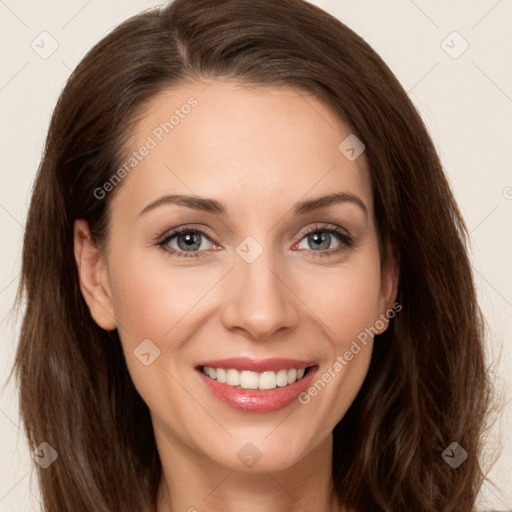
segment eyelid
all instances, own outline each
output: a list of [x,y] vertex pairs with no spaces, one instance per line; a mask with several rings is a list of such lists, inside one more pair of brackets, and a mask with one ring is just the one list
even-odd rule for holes
[[173,237],[183,232],[195,232],[199,233],[203,235],[213,242],[217,243],[215,240],[215,235],[213,231],[206,226],[202,225],[188,224],[184,224],[173,228],[168,230],[161,235],[155,238],[155,242],[160,242],[161,243],[168,239]]
[[314,225],[310,227],[306,228],[297,235],[301,237],[299,241],[306,236],[310,234],[315,232],[326,231],[334,231],[344,235],[350,238],[353,238],[347,230],[333,224],[327,223],[314,223]]

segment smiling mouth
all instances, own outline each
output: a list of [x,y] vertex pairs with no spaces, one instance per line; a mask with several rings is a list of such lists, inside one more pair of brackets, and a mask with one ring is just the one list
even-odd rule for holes
[[217,368],[203,365],[200,369],[202,373],[211,379],[236,389],[258,390],[263,391],[287,387],[304,378],[312,367],[301,368],[283,369],[276,371],[271,371],[257,372],[246,370],[239,370],[231,368]]
[[296,397],[307,389],[319,367],[317,361],[274,357],[275,358],[258,359],[251,357],[232,357],[232,358],[201,361],[194,368],[209,392],[219,400],[231,408],[244,413],[271,413],[282,409],[295,403],[300,405]]

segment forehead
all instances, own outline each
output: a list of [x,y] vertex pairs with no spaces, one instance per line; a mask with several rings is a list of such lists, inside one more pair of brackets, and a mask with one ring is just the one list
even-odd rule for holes
[[350,127],[342,122],[316,97],[291,87],[250,86],[235,82],[216,80],[209,84],[195,83],[167,89],[150,100],[141,110],[130,137],[122,164],[127,171],[114,201],[129,203],[131,209],[139,209],[160,194],[182,193],[216,198],[232,207],[233,212],[256,207],[261,210],[276,203],[291,204],[301,199],[344,190],[362,198],[372,214],[370,177],[364,153],[354,160],[348,158],[344,149],[352,137]]

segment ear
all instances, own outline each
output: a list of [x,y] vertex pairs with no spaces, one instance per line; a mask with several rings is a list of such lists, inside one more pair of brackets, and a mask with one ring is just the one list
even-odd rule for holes
[[74,253],[78,271],[81,292],[89,308],[91,315],[97,324],[102,328],[106,330],[114,330],[117,326],[113,311],[110,286],[108,278],[107,268],[105,260],[100,250],[93,241],[87,222],[84,220],[80,219],[75,221],[74,226]]
[[379,330],[378,334],[385,332],[388,328],[390,316],[390,311],[394,311],[394,314],[402,309],[402,306],[398,304],[394,307],[398,292],[399,276],[399,260],[394,249],[388,244],[388,258],[386,263],[381,270],[380,310],[381,313],[379,325],[382,323],[384,324],[383,328]]

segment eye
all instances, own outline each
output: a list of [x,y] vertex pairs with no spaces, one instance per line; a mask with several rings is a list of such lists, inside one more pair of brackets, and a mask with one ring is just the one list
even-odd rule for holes
[[[299,243],[294,247],[302,248],[303,240],[308,244],[311,249],[306,248],[307,251],[311,253],[318,253],[314,256],[326,256],[336,254],[352,246],[355,239],[340,229],[326,225],[322,226],[317,226],[303,234],[303,237]],[[332,245],[333,241],[338,243],[334,248]]]
[[204,255],[208,248],[209,243],[216,247],[211,241],[207,233],[201,229],[184,226],[183,227],[175,229],[165,235],[164,239],[157,244],[159,246],[164,250],[178,257],[196,257]]

